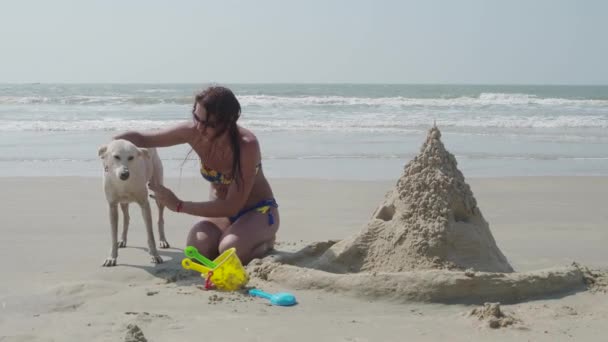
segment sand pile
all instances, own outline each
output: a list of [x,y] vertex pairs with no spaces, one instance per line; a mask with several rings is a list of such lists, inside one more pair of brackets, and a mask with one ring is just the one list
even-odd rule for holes
[[340,273],[349,272],[372,271],[397,272],[421,269],[472,269],[477,271],[494,272],[513,272],[512,268],[498,247],[470,189],[457,165],[455,157],[446,150],[441,140],[441,133],[437,127],[433,127],[429,132],[418,156],[406,165],[403,173],[393,190],[388,192],[383,202],[376,210],[368,224],[358,235],[335,244],[320,258],[317,268]]
[[608,273],[604,270],[594,270],[587,267],[576,262],[572,262],[572,266],[578,268],[582,272],[583,276],[583,280],[587,287],[591,292],[597,292],[608,293]]
[[480,307],[473,309],[469,314],[469,315],[477,318],[481,321],[487,322],[489,327],[495,329],[510,326],[520,321],[511,315],[506,314],[502,311],[500,307],[500,303],[484,303],[484,305]]
[[346,240],[314,243],[295,253],[281,253],[250,263],[248,270],[254,277],[283,283],[298,289],[322,289],[372,298],[383,298],[395,301],[472,302],[478,303],[491,302],[513,303],[533,297],[538,297],[586,288],[582,270],[575,265],[524,273],[515,273],[496,243],[471,191],[457,165],[455,157],[446,150],[441,140],[441,132],[434,126],[429,132],[418,156],[406,165],[402,175],[361,232]]

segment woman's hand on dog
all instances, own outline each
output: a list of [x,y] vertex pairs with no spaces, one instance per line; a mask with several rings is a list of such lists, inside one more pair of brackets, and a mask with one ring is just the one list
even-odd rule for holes
[[154,184],[150,182],[148,185],[149,189],[155,193],[150,195],[150,197],[155,199],[161,204],[173,211],[176,211],[178,205],[181,201],[177,197],[171,190],[164,186],[159,184]]

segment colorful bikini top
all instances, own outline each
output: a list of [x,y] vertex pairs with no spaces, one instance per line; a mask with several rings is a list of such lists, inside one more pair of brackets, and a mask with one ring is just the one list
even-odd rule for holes
[[[200,172],[203,178],[212,183],[222,185],[227,185],[231,184],[233,177],[225,174],[220,173],[220,172],[207,167],[206,167],[201,158],[200,165]],[[257,174],[262,165],[261,166],[261,162],[256,165],[256,174]]]

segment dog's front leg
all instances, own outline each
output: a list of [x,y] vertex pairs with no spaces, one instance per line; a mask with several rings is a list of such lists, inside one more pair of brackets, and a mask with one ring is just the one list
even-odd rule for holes
[[151,210],[149,202],[146,198],[140,204],[145,224],[148,237],[149,254],[151,255],[151,259],[153,263],[162,263],[163,261],[158,252],[156,248],[153,230]]
[[118,243],[117,239],[118,229],[118,203],[109,203],[109,212],[111,228],[111,240],[112,244],[111,246],[110,257],[106,258],[105,262],[103,264],[104,267],[116,266],[116,261],[118,254]]
[[166,239],[164,228],[164,210],[165,206],[156,201],[156,202],[158,209],[158,216],[159,214],[158,220],[159,242],[159,247],[165,249],[165,248],[169,248],[170,246]]
[[129,210],[129,204],[127,203],[121,203],[121,208],[123,215],[123,228],[122,232],[121,239],[118,244],[118,248],[122,248],[126,247],[127,243],[127,237],[130,218],[128,208]]

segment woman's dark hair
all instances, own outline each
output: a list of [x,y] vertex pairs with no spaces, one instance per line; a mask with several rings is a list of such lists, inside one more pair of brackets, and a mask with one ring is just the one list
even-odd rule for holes
[[211,86],[196,95],[193,107],[193,114],[197,103],[205,108],[207,115],[207,119],[202,126],[213,126],[216,131],[213,140],[228,131],[230,143],[233,154],[233,160],[231,173],[238,186],[242,178],[240,163],[240,136],[237,126],[237,122],[241,113],[241,109],[240,104],[232,91],[226,87],[218,86]]

